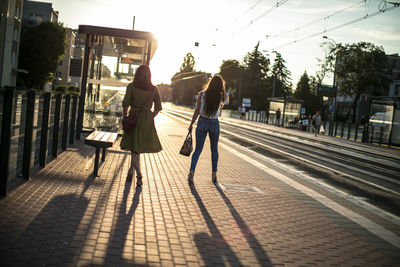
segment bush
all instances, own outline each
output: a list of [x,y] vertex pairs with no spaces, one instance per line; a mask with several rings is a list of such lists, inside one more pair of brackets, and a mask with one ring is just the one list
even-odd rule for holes
[[71,85],[69,87],[68,85],[67,92],[68,94],[73,95],[79,95],[80,91],[79,87]]
[[54,92],[59,93],[66,93],[67,89],[68,88],[64,85],[60,85],[56,87],[54,91]]

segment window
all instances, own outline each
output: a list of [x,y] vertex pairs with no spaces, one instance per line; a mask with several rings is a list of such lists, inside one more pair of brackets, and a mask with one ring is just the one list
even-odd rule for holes
[[395,90],[394,94],[395,96],[400,95],[400,85],[398,84],[396,85],[395,86]]
[[30,13],[29,13],[28,17],[28,21],[33,22],[34,18],[34,14]]
[[14,51],[12,52],[11,61],[13,66],[16,66],[17,64],[16,56],[16,52]]
[[18,41],[18,30],[16,27],[14,30],[13,39],[14,41]]
[[35,23],[39,24],[43,22],[43,16],[41,15],[36,14],[35,17]]
[[14,17],[16,18],[20,18],[20,9],[18,5],[16,4],[15,8],[15,12]]

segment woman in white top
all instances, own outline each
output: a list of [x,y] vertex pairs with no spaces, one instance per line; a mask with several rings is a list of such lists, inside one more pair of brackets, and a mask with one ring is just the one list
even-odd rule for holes
[[202,91],[199,94],[197,100],[196,108],[194,113],[188,130],[192,132],[192,127],[198,116],[200,115],[197,125],[196,132],[196,147],[192,156],[190,170],[188,177],[188,182],[193,183],[194,172],[200,155],[202,151],[207,134],[209,134],[211,148],[212,162],[212,180],[215,184],[217,180],[216,172],[217,174],[218,156],[218,142],[220,130],[218,116],[220,116],[221,109],[227,97],[225,90],[225,83],[221,76],[216,75],[204,86]]

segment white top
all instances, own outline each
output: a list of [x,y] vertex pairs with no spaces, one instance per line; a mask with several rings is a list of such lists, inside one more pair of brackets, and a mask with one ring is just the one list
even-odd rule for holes
[[200,109],[200,116],[209,119],[216,119],[220,116],[221,112],[221,105],[219,105],[219,107],[216,113],[212,116],[211,117],[206,115],[205,112],[205,91],[204,91],[200,93],[200,102],[201,100]]

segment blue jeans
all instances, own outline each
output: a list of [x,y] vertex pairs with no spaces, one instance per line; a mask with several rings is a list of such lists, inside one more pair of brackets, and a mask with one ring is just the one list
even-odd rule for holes
[[209,134],[211,148],[212,162],[212,172],[217,172],[218,156],[218,143],[220,130],[219,119],[208,119],[200,117],[197,124],[196,133],[196,147],[194,152],[192,156],[190,170],[194,172],[200,155],[204,146],[205,140],[208,132]]

